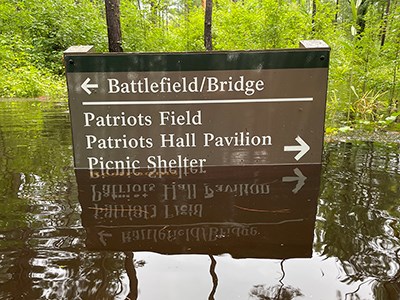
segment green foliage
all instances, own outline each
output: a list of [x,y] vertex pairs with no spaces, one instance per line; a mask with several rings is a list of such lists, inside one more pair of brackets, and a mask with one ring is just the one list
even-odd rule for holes
[[[380,3],[370,4],[363,20],[365,24],[363,30],[357,25],[355,12],[360,4],[359,0],[352,3],[352,17],[337,24],[334,28],[341,36],[331,40],[325,39],[332,48],[332,58],[331,62],[328,100],[327,121],[328,126],[346,126],[359,127],[365,125],[369,127],[385,127],[387,117],[398,110],[399,94],[400,86],[396,78],[396,74],[398,67],[399,43],[399,20],[392,17],[399,11],[398,5],[393,6],[397,11],[392,11],[390,15],[391,21],[385,24],[382,17],[384,6]],[[388,26],[386,32],[387,39],[382,47],[381,43],[384,26]]]
[[[393,0],[386,15],[387,1],[355,0],[348,1],[314,0],[315,10],[311,1],[265,0],[214,0],[212,32],[214,50],[249,50],[296,47],[299,41],[305,39],[322,39],[332,48],[331,56],[327,116],[327,127],[333,129],[360,126],[368,122],[374,126],[397,128],[393,124],[400,119],[389,124],[386,119],[399,111],[400,104],[399,95],[400,88],[398,71],[400,58],[400,0]],[[39,4],[33,0],[12,0],[0,4],[0,97],[32,97],[65,95],[65,85],[63,77],[62,52],[71,45],[86,44],[95,45],[97,51],[106,51],[107,35],[103,0],[44,0]],[[121,0],[121,19],[123,46],[124,51],[142,52],[187,51],[203,51],[204,11],[200,0],[145,0],[141,1]]]
[[158,2],[157,7],[154,7],[154,1],[143,1],[139,8],[136,4],[130,1],[121,1],[121,23],[123,34],[123,45],[124,51],[154,51],[158,52],[167,51],[199,51],[204,50],[203,45],[203,28],[204,18],[202,8],[189,3],[184,3],[180,6],[175,6],[168,0]]
[[33,46],[24,43],[21,37],[17,35],[13,36],[0,36],[0,96],[13,98],[27,97],[31,98],[43,96],[50,97],[61,97],[64,92],[62,88],[62,79],[46,68],[41,68],[31,63],[30,56]]
[[297,47],[299,40],[306,38],[311,29],[310,18],[301,8],[296,2],[279,2],[274,0],[252,1],[235,2],[228,0],[222,0],[216,8],[214,16],[214,37],[216,50],[226,50],[261,49],[274,48]]
[[102,16],[102,1],[89,1],[59,0],[43,1],[39,4],[34,0],[27,0],[23,1],[18,1],[21,11],[27,10],[29,13],[30,21],[27,28],[24,26],[23,28],[35,50],[31,52],[32,58],[39,66],[45,67],[60,74],[64,71],[61,62],[61,56],[62,52],[72,45],[93,44],[100,50],[106,50],[106,28]]
[[105,50],[106,42],[105,26],[102,15],[102,1],[94,1],[86,0],[77,2],[73,0],[51,0],[38,2],[31,0],[15,0],[0,4],[0,97],[65,97],[65,82],[63,75],[62,52],[70,46],[78,44],[95,44],[99,50]]

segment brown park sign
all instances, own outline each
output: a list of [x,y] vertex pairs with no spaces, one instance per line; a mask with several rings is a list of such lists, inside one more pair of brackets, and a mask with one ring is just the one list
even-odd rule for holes
[[323,41],[304,41],[299,49],[235,52],[188,53],[90,53],[91,47],[72,47],[65,52],[65,60],[73,138],[75,167],[79,169],[116,169],[135,170],[139,168],[200,168],[212,166],[229,166],[321,164],[329,57],[330,49]]

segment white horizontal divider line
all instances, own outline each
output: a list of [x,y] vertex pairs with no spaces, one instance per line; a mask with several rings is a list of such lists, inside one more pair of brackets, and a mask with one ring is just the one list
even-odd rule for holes
[[85,101],[81,104],[85,106],[118,105],[168,105],[191,104],[225,104],[248,103],[268,103],[291,102],[309,102],[313,101],[313,97],[302,97],[300,98],[277,98],[255,99],[222,99],[206,100],[208,99],[200,100],[170,100],[164,101],[156,100],[142,101],[144,100],[132,101]]

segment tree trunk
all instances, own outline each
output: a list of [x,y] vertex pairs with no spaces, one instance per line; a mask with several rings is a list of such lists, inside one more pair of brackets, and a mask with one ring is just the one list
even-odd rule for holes
[[[393,105],[391,106],[396,107],[396,101],[397,101],[397,111],[400,111],[400,100],[397,100],[396,99],[396,94],[397,76],[397,70],[398,66],[397,62],[400,55],[400,50],[398,50],[396,54],[395,60],[396,62],[394,66],[393,78],[393,82],[392,84],[393,86],[391,96],[391,100],[393,104]],[[400,116],[398,116],[396,120],[397,123],[400,123]]]
[[339,7],[339,0],[336,0],[336,4],[335,8],[336,6],[335,19],[335,23],[339,22],[338,21]]
[[108,34],[108,38],[109,52],[123,52],[122,45],[121,29],[120,22],[120,0],[105,0],[106,16]]
[[211,262],[210,269],[209,269],[211,277],[212,277],[213,287],[208,299],[208,300],[212,300],[216,299],[214,297],[217,289],[218,283],[218,277],[215,271],[217,262],[216,262],[215,258],[211,255],[209,255]]
[[313,0],[312,3],[312,33],[315,33],[315,20],[317,9],[316,0]]
[[369,2],[367,0],[363,0],[357,10],[357,15],[358,13],[357,20],[356,20],[359,30],[358,35],[359,39],[361,37],[361,33],[363,33],[365,29],[366,21],[365,19],[368,9]]
[[212,0],[205,0],[205,11],[204,40],[204,44],[205,48],[208,52],[212,50],[212,30],[211,32],[212,26]]
[[387,3],[385,12],[384,16],[382,32],[381,39],[381,47],[383,47],[385,43],[386,35],[387,25],[389,16],[390,8],[390,4],[391,4],[390,0],[387,0]]
[[134,263],[134,253],[132,252],[125,252],[125,267],[129,280],[129,284],[130,290],[128,295],[125,299],[137,300],[138,296],[138,282],[137,275]]

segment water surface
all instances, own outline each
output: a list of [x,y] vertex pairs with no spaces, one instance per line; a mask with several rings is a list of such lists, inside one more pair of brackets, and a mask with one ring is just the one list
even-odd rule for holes
[[298,169],[305,178],[303,185],[294,179],[299,173],[294,168],[253,168],[241,170],[213,169],[205,176],[192,175],[181,178],[166,176],[151,178],[147,176],[93,176],[73,170],[70,127],[67,104],[35,101],[3,101],[0,106],[0,299],[251,299],[400,299],[399,241],[400,201],[400,147],[398,143],[384,143],[355,140],[333,141],[326,144],[322,169],[304,166]]

